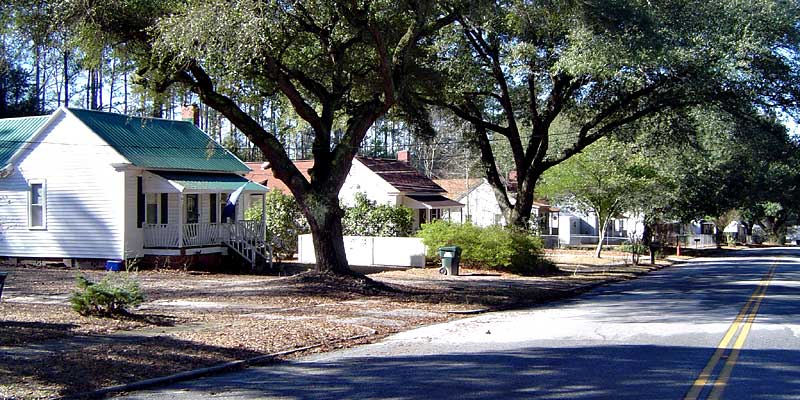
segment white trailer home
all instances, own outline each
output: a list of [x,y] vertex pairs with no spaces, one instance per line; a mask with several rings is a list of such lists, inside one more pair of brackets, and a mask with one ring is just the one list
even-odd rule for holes
[[244,178],[249,168],[190,122],[134,117],[104,112],[61,108],[49,116],[0,120],[0,257],[12,260],[46,260],[66,263],[160,257],[170,257],[185,263],[190,256],[227,254],[229,248],[253,263],[259,258],[270,258],[263,239],[263,224],[259,221],[243,221],[243,210],[262,198],[267,189]]

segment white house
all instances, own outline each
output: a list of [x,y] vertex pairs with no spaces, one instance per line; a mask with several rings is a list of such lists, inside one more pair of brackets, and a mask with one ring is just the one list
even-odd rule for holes
[[252,262],[259,253],[264,258],[261,221],[242,221],[244,209],[263,196],[267,189],[244,178],[249,168],[190,122],[134,117],[95,111],[60,108],[49,116],[0,120],[0,257],[15,259],[41,259],[62,261],[67,264],[85,260],[129,259],[164,256],[221,255],[231,248]]
[[[559,228],[558,232],[559,242],[563,245],[597,244],[599,232],[599,221],[595,212],[582,212],[562,206],[558,224]],[[640,238],[644,230],[644,222],[640,215],[623,215],[616,218],[612,218],[607,227],[603,241],[612,244],[619,244],[628,240],[633,237]]]
[[[463,203],[464,207],[459,210],[454,210],[449,216],[452,221],[461,222],[470,222],[475,225],[483,227],[494,225],[504,226],[506,222],[491,186],[485,178],[465,179],[442,179],[433,181],[447,191],[446,196],[455,201]],[[541,235],[558,235],[558,219],[559,209],[539,201],[534,201],[532,211],[532,217],[537,218]]]
[[[404,206],[412,209],[414,220],[412,229],[417,230],[420,225],[461,209],[463,205],[444,196],[445,190],[430,179],[420,173],[403,160],[356,157],[345,181],[339,193],[339,197],[343,204],[352,205],[356,193],[365,193],[368,199],[377,203],[395,206]],[[279,190],[290,195],[288,187],[274,177],[270,168],[262,163],[247,163],[253,171],[246,176],[252,181],[265,185],[272,190]],[[314,166],[312,160],[301,160],[295,162],[296,167],[308,178],[308,171]]]

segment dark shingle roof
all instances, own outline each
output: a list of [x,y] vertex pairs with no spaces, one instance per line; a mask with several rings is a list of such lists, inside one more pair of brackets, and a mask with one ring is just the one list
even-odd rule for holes
[[68,110],[123,156],[136,166],[155,169],[188,170],[230,172],[244,172],[249,171],[248,167],[190,122],[150,118],[132,117],[120,114],[78,109]]
[[24,146],[28,144],[33,135],[45,124],[50,117],[48,116],[38,116],[36,117],[26,117],[20,118],[0,119],[0,168],[4,167],[14,154]]
[[[405,192],[434,193],[442,193],[446,191],[405,162],[392,159],[385,159],[357,157],[360,162],[398,190]],[[262,163],[246,163],[252,170],[246,177],[254,182],[265,184],[268,188],[279,190],[290,195],[289,188],[274,176],[271,168],[266,170],[261,169]],[[298,160],[293,163],[308,180],[309,178],[308,170],[314,166],[314,160]]]
[[446,192],[443,188],[438,185],[405,162],[392,159],[383,159],[362,157],[358,157],[358,160],[398,190],[405,192],[416,192],[439,193]]

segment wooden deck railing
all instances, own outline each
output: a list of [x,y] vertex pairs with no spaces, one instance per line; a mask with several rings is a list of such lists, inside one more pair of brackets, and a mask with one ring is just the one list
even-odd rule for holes
[[151,248],[178,248],[185,247],[222,245],[232,241],[244,241],[263,240],[263,233],[261,221],[239,221],[232,223],[205,223],[183,224],[183,241],[179,244],[179,224],[147,224],[143,225],[144,235],[144,247]]
[[174,224],[146,224],[143,226],[144,236],[144,247],[151,248],[175,248],[179,247],[178,225]]
[[222,243],[225,229],[220,225],[225,225],[227,224],[207,223],[195,223],[193,224],[185,224],[183,227],[183,247],[210,245]]

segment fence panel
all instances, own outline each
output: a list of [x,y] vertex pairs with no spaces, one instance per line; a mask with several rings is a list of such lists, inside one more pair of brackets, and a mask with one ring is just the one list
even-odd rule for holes
[[[424,267],[426,248],[420,238],[369,237],[357,236],[345,236],[344,241],[346,254],[348,261],[351,265],[378,266],[378,265],[397,266]],[[315,259],[313,242],[310,234],[298,236],[298,260],[303,263],[314,263]]]

